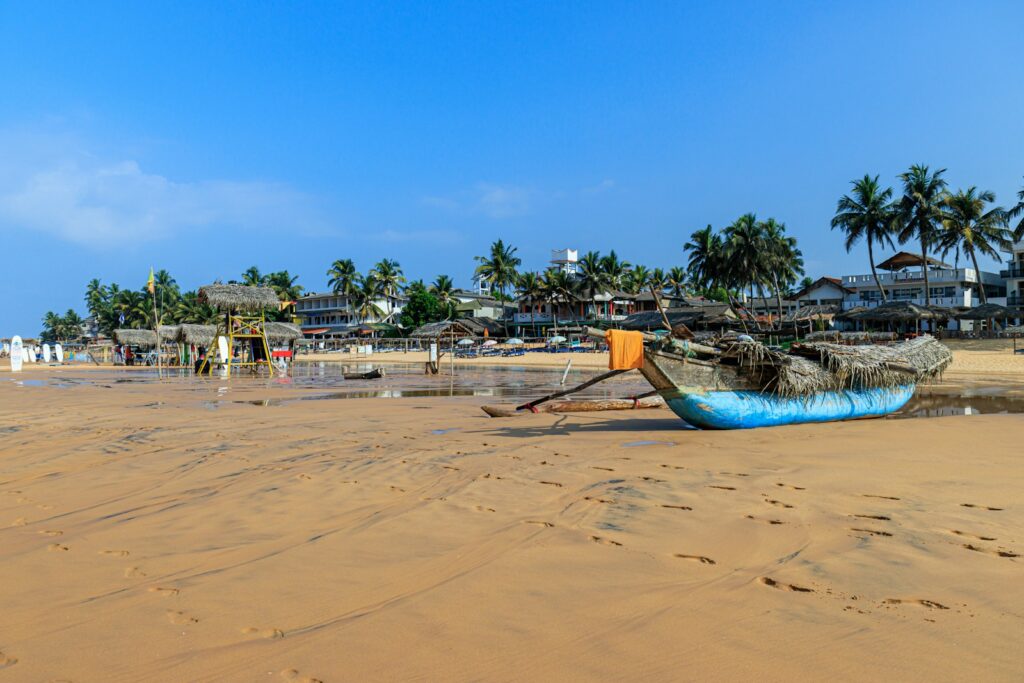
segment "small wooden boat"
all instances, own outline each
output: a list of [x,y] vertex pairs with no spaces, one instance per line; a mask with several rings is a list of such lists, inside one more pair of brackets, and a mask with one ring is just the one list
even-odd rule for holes
[[[826,343],[796,344],[790,352],[775,351],[755,342],[731,340],[714,344],[702,344],[666,337],[645,336],[642,373],[675,414],[692,426],[705,429],[738,429],[887,416],[903,407],[913,396],[917,383],[935,377],[950,364],[952,356],[948,349],[933,338],[927,336],[899,344],[855,347]],[[603,337],[601,331],[590,330],[592,336]]]

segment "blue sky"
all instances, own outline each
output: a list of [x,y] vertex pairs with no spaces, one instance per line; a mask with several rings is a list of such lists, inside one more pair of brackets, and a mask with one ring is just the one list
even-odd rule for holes
[[141,287],[151,265],[166,268],[187,288],[236,276],[249,265],[297,273],[306,289],[325,290],[325,271],[335,258],[353,258],[363,271],[383,256],[397,258],[408,276],[429,280],[444,272],[468,286],[475,256],[499,236],[517,247],[526,267],[542,268],[551,248],[616,249],[621,257],[653,267],[681,264],[688,233],[709,223],[719,228],[748,210],[783,221],[799,239],[810,275],[868,272],[863,250],[847,255],[828,225],[837,199],[865,171],[889,181],[913,162],[947,167],[951,185],[990,188],[1007,204],[1024,182],[1024,50],[1019,47],[1024,8],[1020,3],[869,2],[833,3],[424,2],[420,3],[58,3],[0,3],[0,229],[5,245],[2,271],[7,295],[0,309],[0,336],[37,333],[45,310],[85,309],[81,294],[90,277]]

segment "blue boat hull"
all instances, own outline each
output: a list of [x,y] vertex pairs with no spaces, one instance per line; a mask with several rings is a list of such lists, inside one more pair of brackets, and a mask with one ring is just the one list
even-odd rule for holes
[[883,416],[901,409],[913,395],[915,387],[910,385],[892,388],[879,388],[822,392],[809,397],[783,398],[752,391],[712,391],[684,393],[676,389],[661,392],[670,408],[683,420],[696,427],[706,429],[742,429],[804,423],[824,422]]

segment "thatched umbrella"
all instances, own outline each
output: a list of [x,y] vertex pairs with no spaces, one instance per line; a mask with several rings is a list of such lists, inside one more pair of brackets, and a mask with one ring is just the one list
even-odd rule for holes
[[178,340],[183,343],[203,347],[209,346],[213,341],[217,331],[217,326],[213,325],[183,324],[179,326],[179,335]]
[[157,346],[157,335],[153,330],[141,329],[116,329],[113,333],[114,338],[119,344],[123,344],[139,346],[152,347]]
[[268,343],[287,343],[295,341],[304,335],[298,326],[291,323],[279,322],[267,322],[265,325],[265,333]]
[[158,328],[158,334],[161,342],[173,342],[177,341],[180,334],[180,326],[176,325],[160,325]]
[[957,314],[954,317],[961,320],[980,320],[1016,318],[1019,314],[1015,311],[1004,306],[992,303],[986,303]]
[[848,314],[846,319],[882,322],[911,322],[923,320],[948,320],[953,313],[948,309],[936,306],[928,307],[905,301],[890,301],[873,308],[869,308],[856,314]]
[[279,299],[275,291],[270,287],[235,284],[214,284],[201,287],[199,291],[199,300],[223,312],[234,310],[255,312],[271,308],[276,308],[279,304]]

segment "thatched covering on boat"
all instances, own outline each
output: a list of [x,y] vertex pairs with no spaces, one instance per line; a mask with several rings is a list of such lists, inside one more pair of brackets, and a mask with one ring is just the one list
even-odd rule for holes
[[950,310],[942,307],[934,306],[928,307],[905,301],[890,301],[873,308],[869,308],[854,315],[848,315],[846,319],[881,322],[908,322],[920,320],[948,320],[952,314]]
[[176,325],[162,325],[158,327],[158,332],[161,342],[172,342],[177,341],[180,333],[180,326]]
[[1020,316],[1017,312],[1004,306],[992,303],[986,303],[955,314],[955,318],[962,320],[977,320],[1000,319],[1015,318]]
[[287,343],[300,338],[304,335],[298,326],[291,323],[279,322],[267,322],[265,325],[265,335],[269,343]]
[[117,343],[122,344],[153,347],[157,345],[157,335],[153,330],[143,329],[115,329],[113,333],[114,338]]
[[940,375],[952,361],[952,352],[929,334],[902,343],[887,345],[854,346],[825,342],[815,342],[795,345],[789,354],[773,350],[756,342],[741,342],[734,344],[722,356],[738,361],[738,371],[759,386],[762,391],[782,396],[805,396],[818,392],[831,390],[897,387],[929,380]]
[[201,287],[199,291],[199,300],[221,311],[235,310],[240,311],[257,311],[278,307],[279,299],[275,291],[270,287],[235,284],[214,284]]
[[889,332],[845,331],[831,330],[826,331],[816,331],[809,333],[804,337],[805,341],[828,341],[854,343],[864,343],[887,342],[896,341],[896,333]]
[[833,304],[823,304],[821,305],[806,305],[786,315],[783,319],[784,322],[804,322],[822,320],[830,320],[840,313],[840,306]]
[[188,344],[193,344],[199,346],[209,346],[213,341],[217,331],[217,325],[181,324],[179,327],[179,334],[178,341]]

